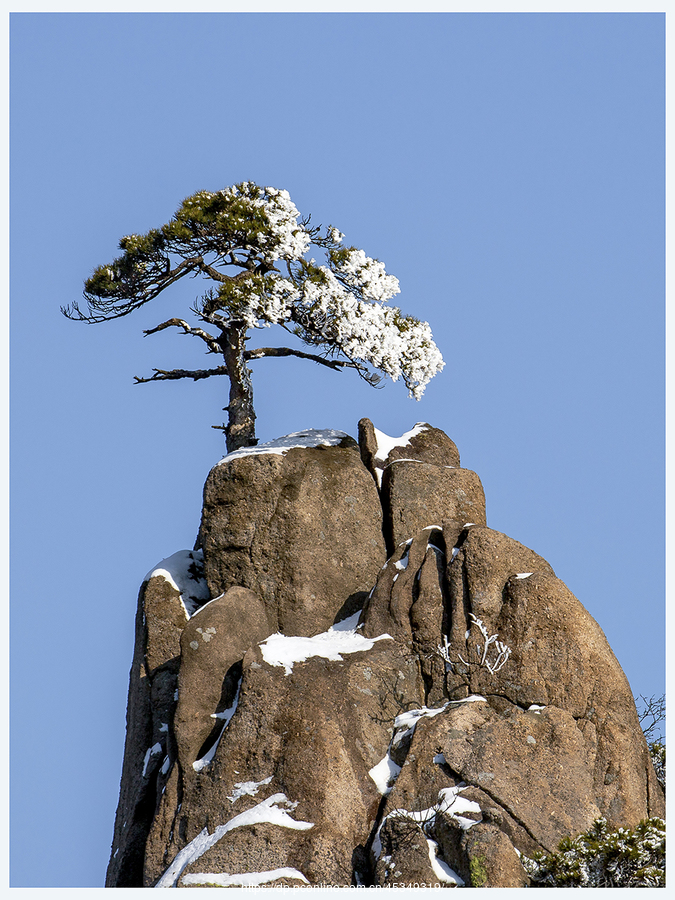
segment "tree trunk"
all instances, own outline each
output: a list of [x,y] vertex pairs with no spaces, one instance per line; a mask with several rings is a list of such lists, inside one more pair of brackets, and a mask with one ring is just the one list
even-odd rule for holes
[[255,414],[253,406],[253,390],[251,376],[244,357],[246,331],[247,327],[243,324],[232,324],[222,332],[218,342],[222,350],[230,381],[229,405],[226,409],[228,413],[228,423],[225,430],[227,451],[232,452],[243,447],[254,446],[258,443],[255,434]]

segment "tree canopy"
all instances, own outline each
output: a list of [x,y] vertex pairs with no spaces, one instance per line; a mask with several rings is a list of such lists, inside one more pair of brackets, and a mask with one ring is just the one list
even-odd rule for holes
[[[123,253],[110,264],[99,266],[85,284],[86,312],[76,302],[62,311],[71,319],[95,323],[124,316],[150,301],[183,277],[202,275],[214,283],[191,307],[198,320],[212,328],[210,332],[173,317],[144,333],[151,334],[172,326],[203,340],[208,352],[222,356],[225,364],[209,370],[154,369],[151,378],[136,378],[136,382],[228,375],[231,382],[227,424],[226,431],[228,451],[256,444],[251,380],[247,362],[267,356],[299,356],[334,369],[351,368],[375,386],[383,374],[396,381],[401,377],[413,399],[420,399],[429,380],[445,366],[433,339],[429,325],[386,304],[400,291],[398,279],[386,272],[384,264],[353,246],[344,246],[344,235],[334,227],[311,226],[310,216],[302,219],[287,191],[244,182],[216,192],[201,191],[185,199],[168,223],[143,235],[125,235],[118,244]],[[249,330],[278,325],[318,352],[311,353],[287,347],[245,349]],[[325,251],[324,264],[307,257],[312,247]]]

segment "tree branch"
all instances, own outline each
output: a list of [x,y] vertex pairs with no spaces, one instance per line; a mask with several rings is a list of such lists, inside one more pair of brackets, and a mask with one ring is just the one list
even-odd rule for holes
[[[201,259],[199,265],[199,269],[214,280],[218,282],[225,283],[230,280],[234,276],[228,276],[218,270]],[[230,262],[225,264],[231,264]]]
[[285,347],[278,347],[274,348],[268,347],[245,351],[244,357],[248,361],[254,359],[265,357],[280,357],[295,356],[304,359],[308,359],[336,370],[346,367],[353,368],[359,368],[356,363],[349,361],[327,359],[317,355],[311,354]]
[[76,302],[60,309],[67,318],[78,321],[85,321],[89,323],[97,323],[127,315],[156,297],[164,290],[184,276],[199,268],[202,258],[198,257],[185,259],[171,270],[169,257],[162,257],[168,267],[160,274],[151,272],[143,277],[137,269],[128,277],[126,285],[123,281],[119,282],[119,291],[110,296],[97,295],[85,287],[84,296],[89,308],[89,313],[83,313]]
[[184,333],[191,334],[200,338],[209,346],[209,352],[221,354],[222,350],[214,337],[201,329],[193,327],[183,320],[178,318],[172,318],[152,329],[143,331],[145,335],[153,334],[172,326],[182,328]]
[[145,378],[134,376],[135,384],[163,380],[174,380],[184,378],[191,378],[195,381],[217,375],[229,375],[227,366],[221,366],[214,369],[202,370],[184,370],[180,369],[170,370],[153,369],[154,374],[150,378]]

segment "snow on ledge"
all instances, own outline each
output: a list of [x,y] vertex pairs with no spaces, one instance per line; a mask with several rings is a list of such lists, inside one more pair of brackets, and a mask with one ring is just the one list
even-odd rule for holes
[[417,423],[412,429],[399,437],[394,437],[387,435],[376,428],[374,430],[377,446],[373,459],[384,463],[391,451],[396,447],[402,447],[407,446],[412,438],[429,428],[428,423]]
[[203,757],[193,762],[193,769],[197,772],[201,772],[210,764],[214,757],[223,734],[234,714],[238,706],[242,681],[240,678],[232,705],[220,713],[212,713],[211,717],[221,720],[222,724],[221,730],[215,742]]
[[142,774],[143,779],[146,776],[149,763],[152,757],[159,755],[163,749],[161,743],[156,743],[147,750],[144,759]]
[[272,782],[273,776],[268,776],[268,777],[260,781],[239,782],[234,784],[233,790],[227,799],[232,803],[245,796],[253,796],[257,795],[259,788]]
[[[376,444],[375,452],[372,461],[378,486],[380,489],[382,485],[383,470],[387,459],[391,451],[396,447],[403,447],[407,446],[412,438],[424,431],[429,429],[430,426],[426,423],[417,423],[411,430],[398,437],[393,437],[385,434],[373,426]],[[419,460],[405,460],[407,461],[420,462]]]
[[147,582],[154,577],[163,577],[180,594],[180,598],[188,618],[192,616],[210,596],[207,584],[203,574],[203,550],[183,550],[175,553],[163,560],[154,568],[145,575],[143,581]]
[[236,874],[218,873],[197,873],[184,875],[181,882],[184,885],[213,885],[221,887],[239,886],[244,887],[254,887],[276,881],[283,878],[298,880],[308,884],[310,883],[299,870],[291,867],[284,867],[279,869],[256,872],[252,872]]
[[217,827],[211,835],[206,827],[179,852],[156,884],[155,888],[168,888],[175,887],[185,868],[199,858],[227,833],[238,828],[261,823],[269,823],[276,826],[300,830],[313,828],[313,823],[293,819],[289,814],[296,808],[298,804],[289,802],[285,794],[276,793],[249,809],[234,817],[224,824]]
[[[376,641],[392,638],[387,633],[371,639],[356,633],[357,614],[347,620],[331,627],[328,631],[311,637],[295,636],[286,636],[280,633],[273,634],[259,645],[264,659],[270,666],[284,666],[286,676],[290,675],[296,662],[303,662],[312,657],[322,657],[332,661],[342,661],[342,654],[347,654],[370,650]],[[355,628],[348,630],[344,629],[347,624],[353,624]]]
[[[471,785],[461,782],[457,786],[441,789],[438,793],[438,801],[432,806],[424,810],[412,811],[399,808],[393,810],[382,819],[372,844],[371,853],[376,863],[382,855],[381,831],[388,819],[399,819],[420,825],[423,829],[426,824],[432,822],[438,813],[442,813],[453,819],[455,824],[465,832],[482,820],[482,811],[479,804],[461,796],[461,792]],[[440,880],[453,883],[458,876],[438,858],[434,861],[437,850],[433,841],[429,846],[429,858],[435,873]],[[463,813],[469,813],[480,816],[478,820],[466,817]],[[436,867],[435,862],[439,864],[439,868]]]
[[390,793],[401,771],[401,766],[393,761],[388,750],[387,753],[378,764],[369,770],[369,775],[375,784],[380,795],[385,796]]
[[274,440],[250,447],[245,447],[228,454],[219,461],[218,466],[239,457],[263,454],[269,454],[284,455],[289,449],[300,448],[312,448],[322,446],[337,446],[348,436],[345,432],[329,429],[322,430],[308,429],[302,431],[283,436]]
[[435,875],[441,881],[445,883],[460,887],[464,887],[465,883],[461,877],[442,859],[438,857],[439,846],[437,842],[425,835],[428,846],[429,860]]
[[[451,708],[455,708],[461,704],[478,701],[486,702],[484,697],[480,695],[471,695],[461,700],[446,702],[443,706],[435,708],[422,707],[399,714],[394,721],[394,729],[386,755],[373,767],[369,771],[369,776],[374,782],[380,794],[386,796],[391,792],[401,771],[401,766],[394,761],[391,755],[392,749],[396,748],[404,739],[411,738],[421,718],[432,718]],[[434,760],[435,764],[441,756],[443,764],[445,760],[442,754],[437,754]]]

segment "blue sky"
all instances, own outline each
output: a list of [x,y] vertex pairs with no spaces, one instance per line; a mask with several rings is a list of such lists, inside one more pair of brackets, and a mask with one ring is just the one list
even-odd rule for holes
[[[249,180],[286,189],[302,213],[337,228],[400,279],[402,311],[428,321],[447,364],[417,404],[398,383],[374,391],[350,373],[337,374],[300,360],[262,360],[252,364],[260,440],[310,427],[342,429],[354,435],[362,415],[393,436],[424,420],[446,431],[458,445],[464,466],[478,471],[486,491],[488,524],[542,554],[601,625],[636,694],[659,694],[664,685],[664,16],[653,14],[16,14],[11,18],[12,720],[12,886],[102,886],[110,848],[123,751],[126,700],[137,592],[144,574],[164,557],[193,545],[199,524],[203,481],[225,450],[218,425],[227,399],[225,379],[134,386],[132,378],[162,368],[205,366],[201,343],[168,332],[144,338],[142,332],[171,316],[185,315],[200,286],[186,283],[125,319],[90,327],[64,319],[58,308],[80,298],[83,282],[96,266],[114,258],[120,236],[163,224],[187,194]],[[284,338],[266,330],[265,344]]]

